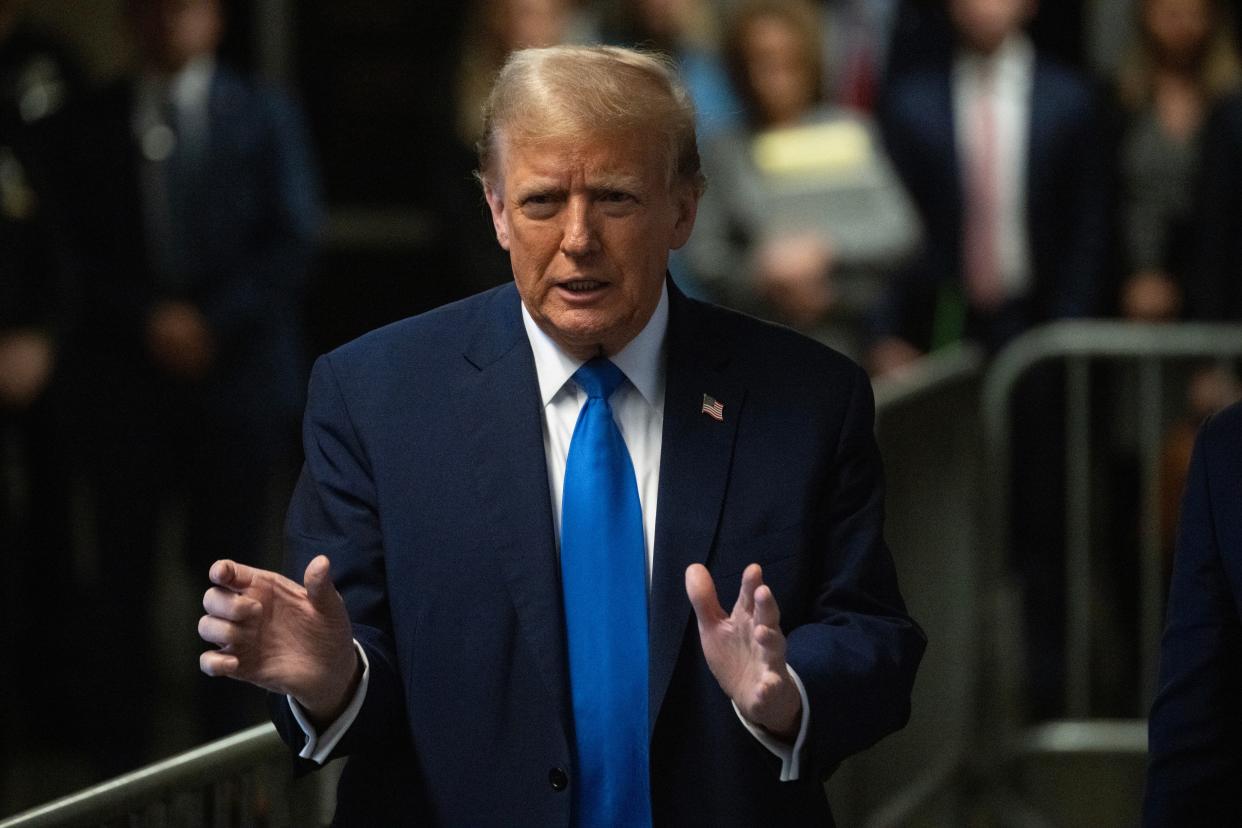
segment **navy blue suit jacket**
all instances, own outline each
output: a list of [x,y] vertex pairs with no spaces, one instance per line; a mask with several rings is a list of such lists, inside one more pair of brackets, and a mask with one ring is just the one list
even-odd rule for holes
[[1159,689],[1149,722],[1149,760],[1144,807],[1144,826],[1218,826],[1242,824],[1242,404],[1236,404],[1207,421],[1196,443],[1184,498],[1162,649]]
[[[549,783],[558,768],[574,783],[573,743],[560,588],[535,368],[515,287],[511,284],[383,328],[320,358],[312,373],[305,425],[306,463],[288,515],[289,575],[299,578],[313,556],[326,552],[372,669],[366,702],[336,752],[353,755],[339,791],[338,822],[568,825],[571,796]],[[795,333],[683,297],[671,284],[666,399],[650,609],[651,778],[657,824],[831,824],[821,782],[839,761],[906,723],[913,677],[924,646],[923,633],[906,613],[882,533],[882,471],[872,432],[873,402],[866,374],[843,357]],[[708,565],[726,606],[736,597],[743,567],[759,561],[780,605],[790,662],[805,683],[812,711],[802,781],[779,783],[779,762],[745,730],[705,664],[684,586],[684,571],[694,561]],[[275,706],[277,725],[294,748],[305,742],[282,701]],[[724,404],[723,423],[700,412],[705,392]]]
[[132,128],[133,84],[115,83],[71,114],[78,133],[73,195],[81,214],[74,234],[84,290],[78,352],[88,393],[104,398],[91,408],[115,410],[119,421],[128,423],[151,407],[148,394],[167,394],[166,385],[148,358],[145,342],[147,316],[157,302],[168,298],[189,301],[206,317],[217,343],[216,367],[191,393],[215,420],[254,435],[257,446],[272,439],[273,425],[296,424],[306,381],[301,307],[319,225],[318,183],[300,113],[277,89],[251,83],[222,65],[214,73],[208,96],[208,134],[196,174],[185,177],[185,251],[183,284],[169,286],[154,272],[145,236],[139,168],[142,155]]
[[[996,349],[1025,328],[1051,319],[1089,315],[1095,310],[1108,243],[1108,189],[1103,141],[1090,90],[1080,78],[1046,57],[1037,54],[1033,72],[1026,167],[1027,234],[1032,262],[1032,290],[1028,301],[1009,309],[1000,323],[970,331],[988,346]],[[898,79],[885,95],[881,121],[886,146],[919,211],[925,227],[925,250],[897,280],[877,320],[880,336],[901,336],[921,348],[929,347],[938,297],[946,287],[958,287],[962,278],[964,215],[963,169],[958,155],[950,63],[915,71]]]

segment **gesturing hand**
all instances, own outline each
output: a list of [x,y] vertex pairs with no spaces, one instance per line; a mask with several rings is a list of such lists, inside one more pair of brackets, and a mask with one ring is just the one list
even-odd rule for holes
[[739,595],[731,613],[725,613],[718,600],[714,583],[707,569],[698,563],[686,570],[686,590],[696,614],[702,647],[708,665],[719,684],[745,718],[787,742],[795,740],[800,725],[801,696],[788,671],[785,660],[786,640],[779,627],[779,610],[770,588],[762,584],[762,572],[759,564],[752,564],[744,571]]
[[214,586],[206,591],[203,604],[207,614],[200,619],[197,631],[204,640],[220,647],[201,654],[200,667],[205,674],[240,679],[277,693],[291,694],[318,725],[334,721],[347,705],[361,675],[361,667],[353,645],[350,621],[343,601],[329,577],[329,560],[320,554],[306,567],[303,586],[277,573],[221,559],[213,564],[208,575]]

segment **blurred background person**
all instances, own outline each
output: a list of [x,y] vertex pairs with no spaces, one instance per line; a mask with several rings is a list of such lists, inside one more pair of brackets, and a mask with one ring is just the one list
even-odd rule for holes
[[624,46],[663,52],[675,61],[696,107],[696,131],[701,142],[741,121],[742,108],[728,76],[719,49],[719,7],[710,0],[618,0],[602,7],[600,14],[600,36],[603,41]]
[[880,326],[886,337],[872,357],[880,373],[891,370],[933,347],[964,338],[977,341],[993,352],[1026,328],[1051,319],[1084,316],[1094,311],[1108,239],[1108,183],[1096,100],[1084,78],[1036,50],[1023,28],[1036,10],[1035,0],[949,0],[948,7],[959,41],[952,61],[907,73],[888,90],[882,122],[889,150],[924,219],[926,250],[893,285]]
[[[1199,266],[1195,261],[1196,239],[1204,227],[1196,221],[1195,208],[1205,124],[1214,107],[1238,85],[1240,68],[1234,33],[1224,4],[1218,0],[1141,0],[1134,9],[1136,24],[1133,40],[1115,75],[1115,93],[1120,117],[1117,139],[1117,230],[1119,281],[1114,300],[1118,317],[1141,322],[1165,322],[1185,318],[1211,319],[1216,312],[1185,308],[1186,293],[1192,284],[1201,284]],[[1235,398],[1237,382],[1226,366],[1181,366],[1172,373],[1167,405],[1174,414],[1161,449],[1161,535],[1167,570],[1171,564],[1177,510],[1195,436],[1203,419]],[[1134,568],[1127,565],[1139,540],[1141,463],[1137,422],[1115,403],[1107,427],[1114,445],[1113,519],[1122,624],[1129,624],[1139,611],[1134,604]],[[1115,399],[1129,400],[1139,391],[1137,371],[1114,370]],[[1122,675],[1115,684],[1132,692],[1134,680]],[[1232,143],[1227,152],[1235,155],[1238,146]]]
[[[884,127],[889,149],[920,210],[926,229],[925,251],[894,283],[878,321],[883,337],[871,355],[872,368],[881,374],[899,370],[927,351],[966,339],[992,353],[1031,327],[1054,319],[1087,316],[1095,311],[1109,239],[1109,184],[1097,100],[1083,78],[1037,50],[1023,29],[1037,9],[1034,0],[948,0],[948,11],[959,41],[951,62],[912,72],[895,81],[885,97]],[[1063,374],[1054,367],[1030,372],[1014,395],[1010,547],[1010,570],[1022,590],[1026,627],[1027,713],[1040,720],[1062,710],[1065,671],[1064,460]]]
[[1239,84],[1239,60],[1232,33],[1218,0],[1143,0],[1139,7],[1137,37],[1117,76],[1117,92],[1124,118],[1119,148],[1121,246],[1125,272],[1119,295],[1120,316],[1141,321],[1167,320],[1179,317],[1192,253],[1192,195],[1197,177],[1202,126],[1214,103]]
[[821,36],[816,8],[800,0],[753,0],[741,4],[732,18],[725,36],[725,60],[745,108],[745,125],[721,134],[704,148],[703,165],[710,185],[700,204],[696,230],[685,252],[696,284],[713,300],[802,330],[858,360],[866,350],[869,315],[883,296],[890,271],[916,248],[919,232],[917,217],[867,117],[823,102]]
[[73,317],[72,271],[64,254],[64,217],[54,186],[65,106],[81,89],[78,67],[60,45],[29,28],[24,1],[0,0],[0,555],[7,571],[0,592],[0,644],[10,665],[40,665],[7,673],[0,694],[0,766],[10,767],[21,750],[55,751],[76,735],[64,716],[73,668],[70,660],[47,657],[63,651],[71,641],[69,616],[48,609],[62,605],[74,582],[68,508],[68,481],[62,388],[57,369],[60,348]]
[[[87,101],[75,115],[77,162],[75,245],[83,273],[85,303],[73,353],[79,430],[92,497],[99,575],[93,591],[91,670],[98,713],[91,717],[105,770],[117,771],[151,758],[147,752],[153,705],[160,695],[148,617],[153,603],[151,574],[157,550],[181,548],[192,570],[229,548],[245,559],[260,560],[273,474],[290,456],[305,389],[302,292],[315,247],[319,216],[316,177],[298,111],[284,95],[241,76],[215,59],[225,20],[218,0],[127,0],[123,10],[141,62],[134,72]],[[220,736],[262,718],[262,699],[202,685],[197,738]]]

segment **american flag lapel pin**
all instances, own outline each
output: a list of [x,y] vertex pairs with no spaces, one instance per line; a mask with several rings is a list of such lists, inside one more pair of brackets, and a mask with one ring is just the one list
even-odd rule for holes
[[703,394],[701,413],[707,414],[717,421],[723,422],[723,404],[707,394]]

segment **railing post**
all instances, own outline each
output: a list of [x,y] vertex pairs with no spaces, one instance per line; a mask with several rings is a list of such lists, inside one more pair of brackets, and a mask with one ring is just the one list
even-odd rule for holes
[[1067,368],[1066,421],[1066,569],[1068,602],[1067,635],[1067,710],[1072,718],[1086,717],[1090,711],[1091,692],[1091,622],[1092,608],[1090,508],[1090,361],[1085,357],[1070,358]]
[[1161,446],[1163,430],[1163,377],[1161,364],[1155,356],[1146,356],[1140,364],[1139,412],[1140,454],[1142,466],[1142,499],[1143,511],[1140,530],[1140,573],[1141,583],[1139,628],[1142,704],[1147,708],[1154,698],[1158,671],[1163,611],[1163,574],[1161,541],[1160,476]]

